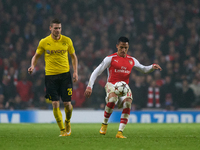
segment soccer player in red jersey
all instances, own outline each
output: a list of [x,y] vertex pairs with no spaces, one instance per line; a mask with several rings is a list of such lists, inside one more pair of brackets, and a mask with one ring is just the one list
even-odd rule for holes
[[159,69],[161,72],[162,68],[157,64],[153,64],[148,66],[145,66],[139,63],[139,61],[135,58],[128,55],[127,54],[129,47],[129,39],[125,37],[120,37],[116,46],[117,50],[117,52],[104,58],[104,59],[101,63],[93,72],[90,77],[88,85],[84,93],[86,97],[91,97],[89,96],[93,93],[92,92],[93,85],[97,77],[98,76],[106,69],[107,69],[108,77],[107,82],[105,86],[106,94],[107,92],[106,101],[107,105],[106,103],[104,114],[104,119],[101,128],[99,132],[104,135],[106,134],[108,122],[110,115],[111,115],[116,104],[118,105],[118,108],[122,108],[123,109],[120,121],[119,129],[116,135],[116,138],[126,138],[122,133],[128,121],[128,118],[130,114],[132,99],[132,93],[129,87],[129,91],[126,96],[120,97],[118,97],[114,92],[114,85],[116,82],[123,81],[127,83],[128,85],[129,81],[129,77],[132,69],[133,68],[143,73],[149,73],[155,70],[155,69]]

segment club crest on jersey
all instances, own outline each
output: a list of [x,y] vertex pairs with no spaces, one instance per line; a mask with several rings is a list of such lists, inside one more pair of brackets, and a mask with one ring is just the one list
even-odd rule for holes
[[46,50],[47,54],[50,54],[50,50]]
[[131,60],[129,60],[129,62],[132,66],[133,65],[133,61]]
[[63,42],[62,45],[66,45],[66,42]]

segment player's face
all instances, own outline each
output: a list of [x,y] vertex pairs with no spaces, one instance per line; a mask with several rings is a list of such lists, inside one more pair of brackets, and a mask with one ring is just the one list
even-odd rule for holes
[[126,57],[126,55],[128,51],[129,47],[129,43],[127,42],[118,42],[120,43],[116,45],[116,46],[118,50],[118,53],[117,51],[118,56],[122,57]]
[[51,33],[53,38],[55,39],[59,39],[60,38],[61,30],[61,24],[59,24],[53,23],[52,26],[50,26]]

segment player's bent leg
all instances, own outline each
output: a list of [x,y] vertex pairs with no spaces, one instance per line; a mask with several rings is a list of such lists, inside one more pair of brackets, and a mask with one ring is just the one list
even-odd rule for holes
[[60,129],[60,131],[61,131],[59,136],[66,136],[66,132],[64,126],[62,116],[62,114],[59,107],[59,101],[53,101],[52,103],[53,109],[53,113],[57,123]]
[[122,133],[128,121],[128,120],[130,113],[132,100],[129,98],[128,98],[124,100],[123,105],[123,110],[121,116],[119,128],[118,133],[117,132],[116,138],[127,138],[125,137],[124,137]]
[[108,99],[108,101],[105,107],[104,115],[104,119],[103,123],[106,124],[108,123],[108,120],[113,111],[114,108],[116,103],[118,100],[118,98],[116,94],[114,93],[110,93]]
[[106,106],[105,107],[104,116],[104,120],[101,127],[100,132],[99,130],[100,134],[101,134],[105,135],[107,130],[107,126],[109,118],[112,113],[115,106],[115,102],[116,103],[118,99],[119,98],[114,95],[114,97],[109,96],[111,97],[108,99],[108,102]]
[[68,137],[69,136],[71,135],[71,127],[70,120],[72,115],[73,107],[71,104],[71,102],[64,102],[65,109],[64,107],[66,116],[65,121],[65,129]]

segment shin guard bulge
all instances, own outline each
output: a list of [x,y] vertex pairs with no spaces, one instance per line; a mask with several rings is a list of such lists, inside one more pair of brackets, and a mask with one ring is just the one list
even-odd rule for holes
[[73,107],[74,106],[70,106],[72,107],[70,111],[68,111],[66,107],[64,108],[66,116],[65,120],[68,122],[70,121],[72,115]]
[[106,106],[105,105],[104,118],[104,122],[102,123],[107,124],[108,122],[108,120],[113,111],[113,110],[115,106],[116,101],[117,103],[118,98],[116,97],[111,97],[108,102]]
[[125,101],[123,105],[123,110],[121,116],[119,128],[119,131],[123,131],[128,121],[128,120],[130,113],[131,107],[131,103],[129,101]]
[[65,130],[62,117],[62,114],[59,108],[53,108],[53,113],[58,125],[60,129],[61,130]]

